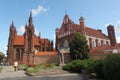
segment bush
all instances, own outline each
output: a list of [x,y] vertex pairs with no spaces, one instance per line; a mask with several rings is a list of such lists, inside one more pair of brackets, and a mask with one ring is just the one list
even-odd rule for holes
[[20,64],[22,65],[18,65],[18,69],[21,70],[26,70],[28,67],[28,65],[24,64]]
[[92,59],[88,59],[84,60],[85,65],[84,63],[84,66],[85,70],[89,71],[90,72],[94,72],[94,67],[93,66],[96,60]]
[[76,72],[81,72],[82,67],[81,64],[82,61],[80,60],[75,60],[63,66],[63,70],[71,71]]
[[105,60],[104,71],[105,76],[105,80],[120,80],[120,54],[111,54],[110,56],[109,54]]
[[27,67],[26,73],[34,73],[38,72],[38,69],[32,68],[34,67],[29,67],[28,69]]
[[103,63],[104,65],[104,60],[96,60],[93,65],[95,74],[96,74],[97,78],[99,78],[103,79],[104,78],[103,65],[104,67]]
[[63,70],[71,71],[76,72],[81,72],[82,69],[86,70],[90,72],[93,72],[93,63],[96,61],[92,59],[87,59],[85,60],[75,60],[63,66]]

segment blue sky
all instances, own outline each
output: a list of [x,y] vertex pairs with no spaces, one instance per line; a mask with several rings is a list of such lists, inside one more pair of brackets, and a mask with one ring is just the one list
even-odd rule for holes
[[111,24],[115,26],[116,36],[118,42],[120,42],[120,0],[0,0],[0,40],[0,51],[5,53],[6,55],[7,43],[8,45],[9,29],[12,22],[13,21],[17,29],[17,33],[19,34],[23,34],[24,30],[24,27],[28,21],[28,19],[30,15],[30,11],[32,11],[33,15],[33,21],[36,31],[37,36],[40,31],[41,33],[41,37],[48,38],[52,40],[53,40],[56,38],[54,37],[55,33],[55,29],[60,27],[62,23],[65,13],[68,14],[71,20],[76,23],[79,24],[79,19],[82,15],[85,19],[85,23],[87,27],[89,27],[97,29],[102,29],[103,33],[107,34],[107,32],[106,25]]

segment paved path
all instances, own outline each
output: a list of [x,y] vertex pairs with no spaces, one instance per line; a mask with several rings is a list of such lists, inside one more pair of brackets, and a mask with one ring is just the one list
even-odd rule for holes
[[83,79],[83,76],[80,74],[73,74],[75,73],[69,74],[64,74],[50,75],[35,76],[28,76],[24,74],[26,72],[19,70],[20,71],[15,71],[13,70],[13,66],[3,66],[3,69],[1,73],[0,74],[0,80],[86,80],[88,79]]
[[4,78],[19,77],[23,77],[27,75],[24,74],[25,72],[21,70],[15,71],[14,70],[13,66],[3,66],[3,69],[0,75],[0,80]]

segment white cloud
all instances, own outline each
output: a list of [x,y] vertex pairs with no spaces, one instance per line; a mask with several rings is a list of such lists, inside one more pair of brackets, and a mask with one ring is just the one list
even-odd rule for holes
[[118,31],[120,31],[120,19],[116,24],[115,26],[115,30]]
[[106,28],[112,23],[108,23],[104,25]]
[[39,36],[39,32],[36,28],[35,30],[35,34],[38,36]]
[[3,48],[6,52],[8,48],[7,47],[7,46],[3,46]]
[[20,26],[17,30],[18,32],[18,34],[22,35],[25,31],[25,27],[24,26]]
[[117,43],[120,43],[120,36],[118,36],[117,38],[116,36]]
[[32,8],[32,12],[33,16],[37,16],[39,13],[43,12],[47,12],[47,8],[43,8],[45,7],[39,5],[37,8],[33,9]]
[[[25,27],[24,26],[20,26],[17,30],[19,35],[23,35],[25,31]],[[39,34],[39,31],[35,28],[35,33],[38,37]]]

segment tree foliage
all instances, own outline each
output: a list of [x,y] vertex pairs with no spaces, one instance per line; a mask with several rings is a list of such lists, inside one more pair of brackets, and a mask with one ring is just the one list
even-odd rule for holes
[[0,54],[0,63],[3,61],[4,57],[4,55],[2,54]]
[[88,57],[89,48],[87,44],[87,42],[85,36],[78,33],[76,33],[74,34],[74,38],[70,43],[70,53],[71,57],[73,60],[78,59],[87,59]]

